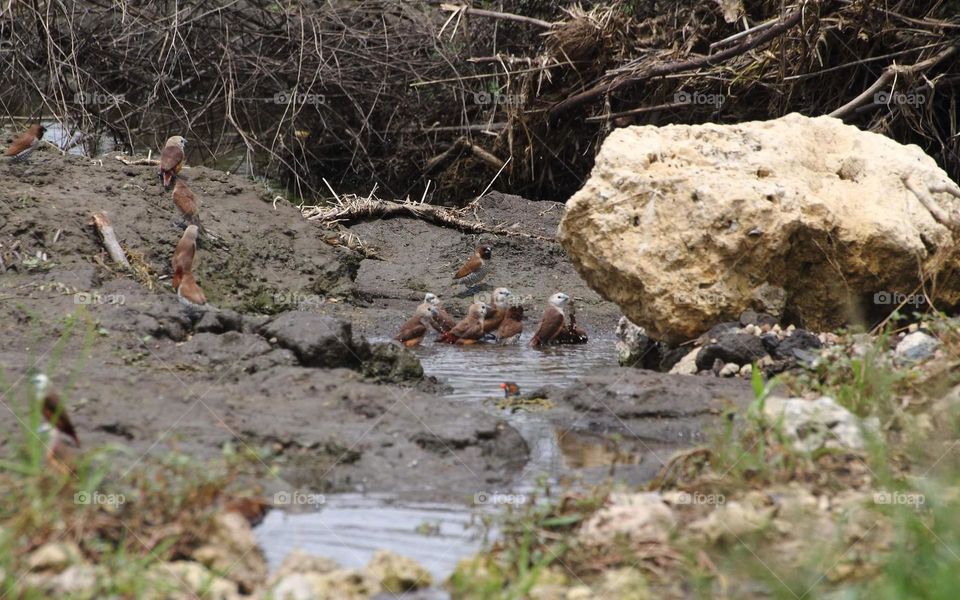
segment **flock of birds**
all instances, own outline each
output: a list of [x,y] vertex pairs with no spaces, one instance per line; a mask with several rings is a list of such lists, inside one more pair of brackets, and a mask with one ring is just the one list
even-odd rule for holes
[[[408,347],[420,344],[431,329],[438,333],[437,342],[463,345],[487,342],[505,344],[518,342],[523,329],[524,308],[508,288],[495,288],[490,304],[480,301],[471,304],[464,319],[457,321],[445,310],[438,296],[428,292],[412,317],[401,328],[395,340]],[[193,273],[198,238],[204,230],[200,222],[196,198],[181,174],[185,159],[186,139],[180,135],[168,138],[161,152],[159,162],[159,180],[164,189],[172,192],[173,201],[179,212],[184,231],[174,251],[172,261],[173,271],[172,286],[182,304],[193,310],[206,304],[207,300]],[[31,378],[35,395],[41,402],[41,412],[45,422],[44,431],[48,434],[47,449],[48,463],[65,474],[71,472],[72,457],[80,445],[79,438],[47,376],[37,372]],[[550,297],[538,327],[528,345],[536,348],[552,344],[581,344],[587,341],[587,333],[577,326],[573,302],[567,294],[558,291]],[[483,281],[492,269],[492,248],[485,245],[479,247],[453,277],[453,282],[467,286],[468,292]],[[5,150],[4,156],[14,162],[25,162],[39,145],[46,130],[41,124],[31,126]],[[515,384],[502,384],[506,395],[519,393]]]
[[[512,293],[509,289],[501,287],[494,290],[490,304],[480,301],[470,304],[465,317],[457,322],[444,308],[438,296],[428,292],[412,316],[393,339],[407,347],[419,345],[431,329],[438,333],[437,342],[464,345],[488,342],[503,344],[518,343],[522,332],[524,311],[522,304],[515,301]],[[569,295],[558,291],[549,298],[538,327],[528,344],[535,348],[553,344],[583,344],[588,339],[585,331],[577,326],[573,302]],[[453,277],[453,282],[465,285],[469,291],[479,284],[491,270],[492,248],[486,245],[478,247]]]

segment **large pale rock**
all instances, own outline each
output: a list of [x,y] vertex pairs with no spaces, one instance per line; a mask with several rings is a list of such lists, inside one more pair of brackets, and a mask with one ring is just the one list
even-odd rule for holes
[[812,400],[801,398],[786,398],[771,396],[764,401],[764,415],[780,426],[796,451],[810,453],[823,448],[860,450],[866,447],[866,441],[863,430],[875,431],[879,428],[875,418],[861,421],[858,417],[829,397],[825,396]]
[[[830,117],[810,118],[793,113],[777,120],[726,125],[713,124],[628,127],[615,130],[604,143],[588,183],[568,201],[558,237],[580,273],[597,292],[619,305],[627,317],[656,339],[677,343],[696,337],[718,322],[733,319],[750,307],[775,315],[789,314],[811,329],[826,330],[842,324],[852,303],[865,310],[893,309],[882,301],[893,294],[909,294],[916,287],[918,265],[933,268],[935,253],[952,245],[952,236],[905,186],[900,176],[910,175],[929,186],[948,185],[948,176],[916,146],[904,146],[884,136],[862,131]],[[960,299],[960,277],[940,277],[937,288],[940,299],[954,304]],[[945,209],[952,205],[948,193],[933,193],[933,198]]]

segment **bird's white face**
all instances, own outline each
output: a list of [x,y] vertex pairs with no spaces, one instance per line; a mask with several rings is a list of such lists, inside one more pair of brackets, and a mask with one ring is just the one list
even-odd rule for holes
[[505,288],[497,288],[494,292],[493,301],[495,306],[505,306],[509,298],[512,294],[509,289]]
[[184,149],[187,143],[187,139],[181,136],[174,136],[176,139],[177,144],[182,148],[180,149]]
[[45,374],[37,373],[31,377],[31,383],[33,384],[37,397],[44,397],[49,386],[49,378]]
[[559,308],[565,305],[569,302],[569,296],[561,292],[558,292],[551,296],[549,300],[550,304],[551,304]]

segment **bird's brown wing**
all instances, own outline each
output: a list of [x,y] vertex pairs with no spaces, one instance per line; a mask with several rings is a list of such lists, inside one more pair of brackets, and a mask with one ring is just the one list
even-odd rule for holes
[[45,418],[54,427],[74,440],[79,446],[79,441],[77,435],[73,426],[60,402],[58,395],[54,392],[49,392],[45,398],[42,411]]
[[509,339],[521,333],[523,326],[522,321],[512,319],[513,318],[509,318],[505,318],[497,330],[497,339]]
[[448,334],[456,337],[462,337],[465,332],[469,330],[472,326],[476,324],[475,320],[468,316],[454,325],[449,331]]
[[488,332],[495,331],[503,321],[506,314],[506,309],[502,308],[496,308],[491,316],[483,321],[483,331]]
[[159,163],[161,171],[169,172],[174,171],[179,172],[184,158],[184,154],[182,148],[178,146],[167,146],[162,149]]
[[426,329],[417,315],[406,321],[394,339],[401,342],[405,342],[412,339],[421,338],[426,334]]
[[206,304],[207,300],[202,290],[196,281],[192,273],[188,271],[184,273],[178,289],[178,294],[194,304],[201,305]]
[[15,156],[26,150],[38,142],[36,136],[32,133],[28,131],[28,132],[21,134],[4,153],[5,156]]
[[456,322],[446,310],[438,307],[437,310],[437,317],[433,321],[435,329],[441,332],[445,332],[451,330],[456,324]]
[[187,217],[192,218],[196,216],[197,208],[195,200],[195,196],[191,189],[185,184],[182,181],[178,180],[173,192],[173,199],[175,204],[182,214]]
[[460,279],[476,271],[482,267],[483,263],[482,259],[477,254],[473,254],[462,267],[458,270],[454,276],[454,279]]
[[562,329],[564,325],[564,317],[562,313],[553,306],[548,306],[543,315],[537,331],[534,337],[542,343],[549,343],[555,338]]
[[474,340],[478,339],[484,335],[483,321],[475,318],[469,318],[464,321],[466,321],[466,326],[462,333],[457,336],[461,339]]
[[174,253],[172,262],[173,266],[173,277],[172,281],[173,289],[177,290],[180,285],[184,274],[192,272],[193,263],[196,247],[195,241],[189,238],[184,233],[177,245]]

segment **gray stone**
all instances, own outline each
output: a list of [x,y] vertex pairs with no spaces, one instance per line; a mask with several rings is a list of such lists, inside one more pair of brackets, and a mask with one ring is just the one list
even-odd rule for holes
[[916,331],[905,336],[897,345],[895,351],[895,356],[902,361],[907,362],[919,362],[932,357],[937,348],[940,344],[940,341],[932,336],[922,331]]

